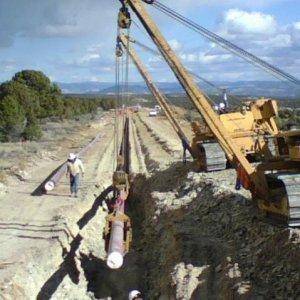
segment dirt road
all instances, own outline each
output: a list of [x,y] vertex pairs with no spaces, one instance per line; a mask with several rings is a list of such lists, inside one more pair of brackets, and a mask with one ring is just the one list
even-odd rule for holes
[[[93,255],[104,261],[105,257],[104,244],[102,237],[102,232],[105,221],[106,212],[99,202],[97,207],[95,197],[104,192],[111,183],[112,174],[115,166],[113,131],[113,115],[108,115],[99,122],[94,123],[75,133],[73,139],[76,145],[67,141],[57,145],[61,150],[55,154],[56,159],[47,158],[36,161],[36,165],[26,169],[27,178],[23,180],[12,180],[7,194],[1,198],[0,221],[0,242],[1,246],[0,261],[0,282],[1,298],[6,299],[14,299],[18,298],[39,299],[90,299],[88,292],[88,283],[80,266],[81,254]],[[131,163],[132,172],[136,174],[152,172],[153,163],[159,169],[166,167],[171,161],[176,160],[173,150],[166,148],[163,141],[155,135],[140,117],[136,117],[131,121],[132,129],[130,134],[131,146]],[[82,159],[86,168],[85,177],[81,180],[80,198],[70,198],[68,179],[63,177],[57,188],[45,195],[32,194],[51,172],[64,162],[69,152],[76,152],[100,132],[101,136],[100,140]],[[64,266],[70,253],[69,258],[68,267]],[[69,269],[65,274],[61,267]]]
[[[108,184],[113,168],[111,164],[110,148],[112,137],[112,129],[111,116],[107,116],[98,123],[94,123],[74,135],[74,140],[79,138],[77,149],[79,149],[88,143],[97,133],[101,132],[101,137],[93,149],[88,152],[86,156],[82,158],[86,169],[86,174],[82,180],[80,194],[78,199],[69,197],[69,188],[68,179],[64,177],[56,189],[46,195],[32,194],[51,172],[64,162],[69,152],[74,152],[74,146],[67,142],[59,145],[62,150],[55,154],[60,160],[45,159],[36,162],[36,166],[26,170],[29,178],[23,181],[15,180],[9,187],[9,192],[1,199],[0,220],[0,241],[1,245],[0,264],[1,297],[11,299],[23,294],[28,296],[38,292],[51,273],[62,261],[62,249],[68,250],[73,238],[78,230],[74,225],[82,216],[94,199],[95,185],[102,186]],[[28,277],[28,273],[33,275]]]

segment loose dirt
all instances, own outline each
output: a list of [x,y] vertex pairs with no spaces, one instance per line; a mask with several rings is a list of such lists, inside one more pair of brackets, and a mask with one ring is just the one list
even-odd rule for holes
[[[127,299],[128,292],[133,289],[141,290],[148,299],[296,299],[300,296],[299,279],[300,262],[299,251],[300,235],[299,230],[286,228],[270,222],[258,213],[250,200],[250,195],[244,191],[238,192],[234,190],[235,174],[233,170],[210,173],[194,173],[191,160],[186,165],[181,162],[182,145],[165,117],[150,118],[146,109],[132,117],[130,138],[131,154],[132,187],[128,202],[128,212],[133,222],[133,242],[130,253],[126,254],[123,268],[117,271],[109,270],[105,262],[105,244],[102,236],[107,212],[106,200],[110,197],[108,188],[111,184],[115,161],[113,134],[113,114],[109,114],[70,134],[68,140],[57,141],[58,151],[35,161],[34,165],[24,168],[20,176],[9,180],[0,196],[0,299],[118,299]],[[68,183],[65,177],[55,191],[46,195],[31,195],[48,175],[64,161],[68,152],[75,152],[100,132],[102,136],[99,142],[83,159],[87,172],[82,181],[80,198],[68,198]],[[186,122],[182,120],[187,135],[192,136]]]

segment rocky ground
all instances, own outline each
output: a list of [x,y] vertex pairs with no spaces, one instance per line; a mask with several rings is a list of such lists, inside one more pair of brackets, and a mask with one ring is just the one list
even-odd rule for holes
[[[145,288],[151,299],[296,299],[300,296],[299,282],[300,256],[299,248],[300,242],[300,231],[295,229],[288,229],[282,226],[271,224],[257,212],[246,193],[238,193],[233,189],[234,173],[231,169],[210,175],[193,173],[180,165],[176,165],[150,178],[139,178],[133,191],[132,201],[139,207],[137,218],[143,219],[141,240],[137,239],[136,247],[144,254],[145,249],[152,249],[143,258],[143,265],[147,266],[144,275]],[[169,174],[178,174],[171,179],[164,180]],[[148,186],[147,190],[139,190],[140,186]]]
[[[104,244],[102,235],[107,210],[104,201],[108,196],[106,188],[111,184],[111,178],[115,165],[113,134],[113,115],[108,114],[71,133],[72,145],[62,139],[56,143],[60,150],[53,155],[36,160],[36,164],[25,168],[22,175],[2,185],[0,196],[0,241],[1,245],[0,262],[0,299],[127,299],[128,291],[139,288],[148,299],[297,299],[300,295],[299,279],[300,261],[299,251],[300,235],[299,230],[286,228],[268,221],[255,209],[247,192],[234,190],[235,172],[231,170],[206,174],[193,172],[193,164],[190,160],[185,166],[181,161],[182,149],[177,137],[164,117],[150,118],[145,110],[132,118],[130,138],[131,144],[131,170],[134,178],[128,204],[128,211],[133,223],[133,243],[130,253],[126,255],[123,268],[115,272],[106,268]],[[95,147],[83,158],[87,169],[79,199],[69,198],[67,183],[65,178],[55,192],[44,196],[32,196],[32,191],[64,160],[67,153],[84,145],[100,131],[103,136]],[[186,123],[181,121],[186,132],[191,137],[191,132]]]
[[[0,241],[1,245],[0,262],[0,299],[50,299],[65,299],[68,294],[69,299],[91,299],[87,294],[87,280],[80,280],[81,273],[80,268],[80,252],[92,253],[96,251],[98,256],[105,257],[103,242],[98,243],[97,236],[97,227],[103,228],[105,221],[105,214],[102,209],[91,209],[95,200],[94,194],[99,195],[104,188],[109,184],[113,168],[111,164],[112,146],[111,134],[112,130],[111,115],[105,115],[82,126],[74,126],[73,131],[68,134],[68,138],[58,133],[56,139],[57,149],[47,155],[31,160],[26,160],[26,166],[22,169],[16,164],[16,171],[8,177],[5,186],[6,192],[0,199],[1,206],[0,213]],[[69,152],[76,152],[90,142],[101,131],[101,137],[97,145],[82,158],[86,168],[86,175],[82,182],[80,197],[77,199],[69,197],[68,181],[64,176],[58,188],[46,195],[40,194],[40,186],[51,172],[64,162]],[[93,245],[91,252],[89,245]],[[38,145],[41,149],[43,145]]]

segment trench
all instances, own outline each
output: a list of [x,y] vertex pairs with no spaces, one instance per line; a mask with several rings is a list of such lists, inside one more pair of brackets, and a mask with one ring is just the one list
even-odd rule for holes
[[[296,261],[299,261],[298,245],[289,243],[291,234],[289,230],[279,226],[275,227],[259,217],[253,205],[242,195],[213,183],[209,176],[189,172],[192,166],[175,163],[164,170],[155,172],[149,177],[137,175],[131,186],[131,191],[128,201],[128,211],[133,223],[133,243],[130,253],[126,255],[123,268],[117,271],[109,270],[104,262],[93,256],[81,254],[81,265],[88,283],[88,291],[92,293],[96,299],[127,299],[129,290],[137,289],[141,291],[146,299],[183,299],[264,299],[268,298],[281,299],[287,294],[292,300],[297,292],[298,276]],[[231,170],[222,172],[220,177],[227,177]],[[278,261],[284,261],[282,268],[278,268]],[[283,273],[288,285],[282,283]],[[194,181],[197,176],[201,179]]]
[[[136,177],[130,197],[130,206],[131,216],[136,226],[133,237],[134,242],[133,246],[139,254],[140,265],[143,266],[140,270],[142,275],[141,288],[147,299],[177,299],[172,281],[171,275],[174,271],[174,267],[179,263],[195,266],[199,265],[203,266],[210,265],[209,269],[205,273],[203,278],[207,283],[199,290],[195,290],[194,294],[191,299],[216,299],[216,278],[215,267],[222,263],[224,253],[228,252],[225,246],[214,239],[206,236],[198,236],[198,232],[193,234],[192,228],[196,225],[194,219],[188,217],[186,208],[180,207],[173,210],[159,211],[152,194],[153,192],[168,193],[176,189],[182,185],[191,167],[192,166],[185,166],[181,163],[175,163],[165,170],[156,172],[149,179],[142,176]],[[186,230],[182,230],[183,225]],[[190,299],[187,297],[181,299]]]
[[[37,299],[50,299],[64,277],[69,276],[73,284],[72,289],[79,285],[89,297],[79,299],[104,299],[127,300],[129,291],[137,289],[143,293],[145,299],[161,300],[216,299],[284,299],[285,295],[294,300],[298,292],[299,248],[297,244],[289,242],[292,235],[288,229],[273,226],[258,217],[255,209],[244,196],[213,182],[210,175],[190,173],[191,164],[174,163],[166,169],[154,172],[151,176],[137,175],[134,180],[128,200],[128,213],[132,220],[133,228],[133,242],[130,252],[125,256],[123,268],[116,270],[109,270],[103,257],[98,257],[96,251],[81,251],[80,244],[89,242],[79,236],[75,237],[70,253],[65,253],[64,263],[45,283]],[[103,194],[77,224],[82,228],[87,225],[107,195]],[[217,174],[222,180],[230,175],[232,171],[228,170]],[[100,231],[97,226],[97,243],[103,243]],[[86,284],[80,285],[82,278]],[[296,235],[292,240],[298,240]],[[76,254],[79,248],[80,254]]]
[[[223,245],[207,237],[200,237],[188,230],[184,232],[181,231],[181,223],[185,223],[185,228],[191,228],[196,225],[194,220],[187,217],[185,209],[181,207],[175,210],[163,212],[157,217],[157,208],[152,197],[152,192],[167,193],[181,186],[186,178],[191,166],[180,163],[175,163],[163,171],[157,171],[149,177],[142,175],[137,176],[131,186],[131,192],[128,199],[128,213],[131,218],[133,226],[133,242],[130,252],[125,257],[123,268],[116,270],[110,270],[104,261],[92,255],[81,254],[81,268],[88,283],[87,290],[92,293],[96,299],[114,299],[118,300],[127,299],[129,291],[136,289],[141,291],[146,299],[176,299],[170,275],[173,271],[176,263],[183,262],[190,265],[207,265],[211,266],[205,274],[206,285],[199,291],[195,290],[194,298],[214,299],[216,275],[214,271],[216,266],[222,263],[222,258],[227,250]],[[181,195],[186,192],[180,191]]]

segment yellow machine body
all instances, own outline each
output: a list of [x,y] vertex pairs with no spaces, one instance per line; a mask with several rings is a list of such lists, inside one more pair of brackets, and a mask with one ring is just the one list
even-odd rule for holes
[[[268,146],[268,136],[273,136],[278,133],[278,129],[275,120],[278,110],[276,101],[267,99],[262,99],[255,101],[246,103],[244,108],[240,112],[225,113],[218,116],[224,127],[231,136],[231,137],[244,155],[253,154],[257,154],[266,157],[270,157],[270,154]],[[207,141],[211,141],[215,139],[214,135],[207,127],[194,122],[192,126],[194,133],[193,148],[197,149],[197,144]]]
[[291,161],[300,162],[300,130],[292,130],[284,132],[286,131],[281,132],[276,136],[277,146],[281,155],[284,155],[288,157]]

